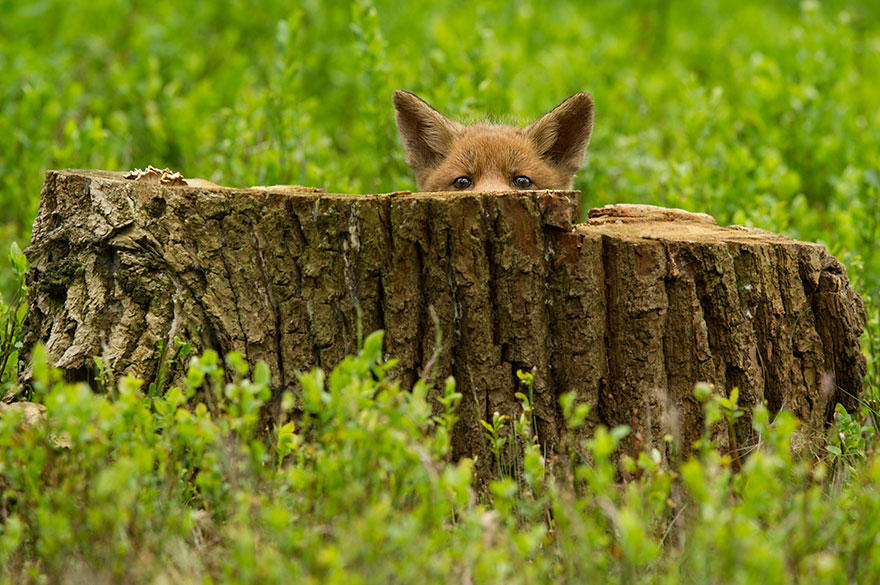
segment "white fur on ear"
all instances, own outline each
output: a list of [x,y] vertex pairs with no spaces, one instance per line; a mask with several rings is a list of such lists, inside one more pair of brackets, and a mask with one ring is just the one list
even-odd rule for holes
[[570,97],[525,129],[526,134],[542,156],[556,166],[572,173],[576,172],[581,166],[592,135],[594,110],[593,99],[589,93],[577,93]]
[[406,155],[407,163],[416,171],[432,165],[447,155],[456,133],[462,130],[461,125],[447,118],[413,93],[397,89],[393,94],[393,101],[396,113],[396,121]]

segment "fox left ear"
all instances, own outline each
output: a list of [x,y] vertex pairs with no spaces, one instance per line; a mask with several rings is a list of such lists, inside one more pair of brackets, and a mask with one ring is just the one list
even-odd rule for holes
[[396,90],[393,94],[393,101],[398,129],[403,143],[407,162],[414,170],[418,177],[423,170],[436,164],[447,155],[455,136],[462,128],[459,124],[447,118],[416,95],[408,91]]
[[591,137],[593,126],[593,99],[589,93],[577,93],[567,99],[550,112],[546,114],[525,129],[526,134],[533,143],[541,156],[568,172],[575,173],[581,166]]

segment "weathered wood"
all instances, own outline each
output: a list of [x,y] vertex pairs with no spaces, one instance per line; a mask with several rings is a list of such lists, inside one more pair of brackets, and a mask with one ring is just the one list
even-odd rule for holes
[[[464,397],[454,445],[456,454],[490,460],[478,421],[495,412],[516,413],[517,370],[535,369],[535,404],[539,435],[549,455],[554,455],[563,435],[558,396],[569,391],[594,408],[581,436],[589,435],[597,424],[629,424],[635,428],[624,448],[656,447],[666,455],[665,433],[680,433],[685,451],[701,431],[699,407],[691,395],[695,382],[710,382],[725,391],[738,386],[744,408],[765,400],[772,410],[792,409],[808,428],[822,430],[836,401],[853,407],[866,369],[858,344],[865,317],[861,299],[849,285],[842,265],[821,247],[751,228],[717,226],[710,218],[635,206],[593,210],[591,219],[577,226],[579,194],[572,192],[352,195],[315,194],[280,188],[231,189],[201,182],[182,187],[126,182],[120,174],[94,171],[49,171],[30,248],[28,343],[44,342],[51,361],[75,379],[86,379],[95,354],[118,372],[129,371],[150,378],[157,368],[156,342],[178,336],[192,341],[196,350],[240,351],[250,360],[269,363],[276,391],[297,390],[295,372],[318,366],[328,368],[355,349],[358,313],[365,331],[384,329],[387,354],[401,360],[395,371],[405,386],[419,378],[435,351],[435,312],[444,344],[432,369],[438,380],[453,374]],[[737,426],[738,446],[754,443],[747,416]]]

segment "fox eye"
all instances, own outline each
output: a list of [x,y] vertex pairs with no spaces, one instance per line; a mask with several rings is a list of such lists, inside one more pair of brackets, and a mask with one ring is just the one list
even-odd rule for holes
[[473,181],[469,177],[465,176],[460,176],[453,181],[453,185],[455,189],[459,190],[463,190],[468,188],[473,185]]
[[514,178],[512,182],[514,187],[521,189],[527,189],[533,186],[533,182],[529,177],[520,175]]

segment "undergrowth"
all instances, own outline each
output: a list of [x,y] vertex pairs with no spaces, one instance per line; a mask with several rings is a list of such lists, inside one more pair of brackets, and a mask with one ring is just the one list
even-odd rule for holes
[[[7,365],[0,388],[7,399],[28,397],[35,403],[0,404],[0,583],[234,582],[241,583],[585,583],[869,583],[880,579],[880,492],[880,459],[877,455],[877,306],[870,304],[866,346],[869,356],[869,385],[860,411],[836,410],[824,457],[792,457],[791,443],[799,424],[787,411],[772,415],[760,404],[750,415],[760,440],[746,459],[738,462],[715,448],[709,431],[742,416],[735,392],[723,397],[704,384],[694,394],[704,404],[704,434],[690,459],[673,469],[661,464],[658,452],[617,456],[616,448],[629,429],[599,427],[587,442],[575,438],[590,409],[569,394],[560,397],[560,408],[569,431],[563,461],[551,463],[542,451],[533,415],[533,372],[519,372],[521,411],[514,419],[499,415],[483,423],[497,473],[484,492],[474,490],[473,460],[452,460],[450,448],[460,397],[453,381],[419,380],[413,388],[403,388],[387,374],[395,362],[382,358],[382,331],[367,336],[359,351],[331,370],[300,373],[301,394],[281,397],[282,420],[268,426],[260,411],[270,397],[268,366],[260,362],[251,369],[240,354],[190,356],[186,376],[175,385],[161,370],[153,380],[142,380],[96,367],[94,385],[64,383],[39,346],[33,348],[28,395],[16,380],[26,364],[18,358],[22,332],[22,283],[17,297],[3,307],[1,352]],[[156,350],[169,365],[188,357],[189,346],[177,340]],[[20,280],[27,264],[15,247],[9,258]],[[633,479],[621,483],[620,469]]]
[[[450,458],[450,434],[460,397],[451,378],[435,388],[425,380],[405,389],[387,374],[393,363],[382,358],[382,332],[369,334],[360,350],[329,372],[315,370],[299,375],[303,395],[282,397],[283,422],[266,428],[259,412],[270,396],[268,367],[261,362],[251,370],[238,353],[221,358],[212,351],[191,358],[184,383],[151,393],[141,379],[123,376],[111,392],[97,394],[88,385],[63,382],[38,346],[33,353],[33,394],[46,411],[40,421],[24,421],[22,411],[8,410],[0,420],[0,583],[230,582],[243,583],[721,583],[869,583],[880,578],[880,494],[880,459],[874,452],[875,436],[839,413],[825,460],[792,457],[791,442],[799,424],[789,412],[772,415],[761,405],[751,412],[760,443],[734,474],[732,461],[713,446],[709,429],[737,410],[736,401],[701,388],[706,430],[692,457],[673,472],[649,452],[623,463],[638,471],[630,482],[620,483],[615,450],[628,429],[599,427],[589,441],[568,444],[574,464],[569,482],[557,481],[534,438],[529,396],[521,392],[522,412],[510,435],[504,420],[487,421],[487,435],[497,449],[499,472],[484,494],[472,489],[473,461]],[[586,411],[565,396],[561,407],[572,430],[582,422]],[[503,436],[521,446],[505,463]],[[579,449],[587,453],[588,463],[574,454]]]

